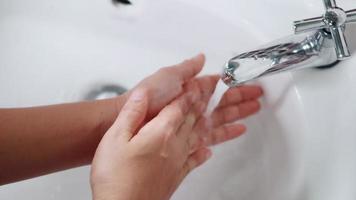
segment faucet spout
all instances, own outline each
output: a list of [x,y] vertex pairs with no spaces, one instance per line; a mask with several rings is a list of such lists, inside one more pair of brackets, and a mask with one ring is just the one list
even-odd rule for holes
[[334,48],[331,34],[324,30],[313,32],[312,34],[294,35],[284,39],[277,41],[266,47],[244,53],[232,58],[225,64],[222,79],[229,87],[237,86],[246,82],[270,75],[289,70],[295,70],[305,68],[329,65],[337,61],[337,57]]
[[[336,5],[336,0],[323,0],[326,10],[323,16],[296,21],[294,23],[294,30],[297,35],[293,35],[286,39],[280,40],[267,47],[241,54],[229,60],[226,64],[222,75],[222,79],[228,86],[233,87],[258,78],[288,70],[293,70],[311,67],[320,67],[329,65],[348,58],[351,56],[344,33],[346,23],[356,23],[356,9],[345,11]],[[300,33],[304,33],[301,37]]]

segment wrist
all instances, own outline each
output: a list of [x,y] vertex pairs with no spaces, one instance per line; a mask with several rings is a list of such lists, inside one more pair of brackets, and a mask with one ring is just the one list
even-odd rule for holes
[[100,121],[99,126],[99,131],[101,134],[101,138],[105,133],[112,125],[119,114],[123,106],[126,102],[127,98],[127,93],[125,93],[121,95],[114,98],[109,99],[100,101],[104,104],[105,109],[100,112],[102,116],[99,121]]
[[87,113],[85,118],[86,118],[87,124],[86,128],[81,132],[89,133],[84,137],[86,138],[85,143],[89,151],[85,159],[85,164],[88,164],[92,162],[93,156],[99,143],[104,135],[114,122],[118,115],[127,98],[125,94],[124,94],[117,97],[109,99],[101,100],[94,101],[85,103],[87,106],[82,107],[82,109],[87,109]]

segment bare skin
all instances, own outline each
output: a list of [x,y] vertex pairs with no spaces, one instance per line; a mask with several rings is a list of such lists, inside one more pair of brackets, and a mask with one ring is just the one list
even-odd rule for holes
[[[204,163],[211,157],[212,153],[208,147],[213,144],[218,144],[238,137],[246,130],[242,124],[225,124],[241,117],[245,117],[259,108],[255,101],[248,101],[253,97],[252,93],[246,92],[244,97],[235,95],[231,96],[232,90],[225,94],[221,101],[211,116],[212,127],[207,127],[205,123],[207,119],[202,115],[205,111],[210,95],[206,95],[200,91],[197,81],[192,80],[185,85],[183,94],[168,105],[154,118],[145,123],[148,107],[148,98],[145,90],[135,90],[112,126],[106,133],[100,143],[95,154],[91,170],[91,183],[93,200],[168,200],[179,186],[183,180],[190,172]],[[232,107],[229,103],[239,101],[238,106]],[[236,113],[225,112],[226,108]],[[241,89],[249,91],[247,87]],[[247,101],[241,103],[243,99]]]
[[91,175],[91,183],[94,200],[168,200],[187,174],[194,169],[205,162],[212,154],[210,150],[199,140],[199,134],[194,131],[195,122],[201,116],[205,109],[204,104],[200,103],[201,98],[197,92],[190,93],[186,93],[168,105],[154,118],[141,128],[140,126],[144,120],[147,111],[148,103],[147,97],[145,92],[141,90],[137,90],[132,95],[124,107],[113,125],[104,136],[97,150],[92,164]]
[[[134,92],[114,123],[104,136],[99,145],[94,157],[91,172],[91,183],[94,200],[168,200],[186,176],[193,170],[208,160],[212,154],[208,146],[224,142],[239,136],[245,131],[245,127],[239,124],[229,125],[224,125],[240,117],[245,117],[259,108],[254,101],[241,102],[243,98],[235,95],[231,96],[232,90],[225,94],[217,108],[212,115],[212,135],[205,134],[210,131],[205,124],[206,119],[203,115],[210,96],[200,92],[198,81],[192,80],[185,85],[184,93],[168,105],[154,118],[142,126],[147,114],[148,104],[148,98],[145,91],[139,89]],[[237,113],[231,114],[223,112],[227,107]],[[247,92],[244,100],[254,97],[251,93]],[[235,108],[229,105],[237,101],[241,103]]]
[[[141,82],[132,90],[116,98],[105,100],[29,108],[0,109],[0,185],[38,176],[91,163],[96,149],[102,137],[113,123],[132,92],[139,89],[144,90],[147,97],[147,112],[141,126],[153,119],[166,106],[179,96],[193,89],[199,93],[203,102],[210,98],[218,80],[218,76],[208,76],[197,78],[195,77],[201,70],[204,64],[204,55],[193,58],[175,66],[163,68]],[[232,89],[227,92],[219,106],[214,112],[213,117],[214,125],[213,130],[206,134],[207,130],[204,122],[205,118],[200,116],[194,131],[204,136],[206,144],[216,144],[240,135],[246,128],[242,125],[227,125],[228,123],[255,113],[260,109],[257,99],[261,96],[262,92],[258,86],[244,86],[239,88]],[[234,115],[227,113],[229,109],[239,110]]]

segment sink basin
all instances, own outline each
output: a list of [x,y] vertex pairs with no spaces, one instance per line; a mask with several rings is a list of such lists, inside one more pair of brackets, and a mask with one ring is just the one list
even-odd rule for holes
[[[116,84],[131,88],[140,80],[163,66],[174,64],[199,52],[205,52],[208,60],[203,73],[219,73],[223,64],[232,56],[292,33],[292,21],[321,15],[323,8],[321,0],[266,0],[262,3],[258,0],[195,0],[149,1],[139,0],[131,7],[114,7],[109,1],[97,0],[92,1],[76,0],[51,1],[39,0],[26,1],[12,0],[1,0],[0,5],[0,75],[0,107],[17,107],[80,101],[93,86],[103,84]],[[356,69],[356,55],[331,69],[310,69],[294,72],[288,72],[259,80],[256,84],[262,84],[266,94],[262,100],[263,110],[257,115],[245,121],[249,128],[248,133],[238,139],[214,148],[214,156],[209,162],[189,175],[171,199],[196,200],[200,199],[211,200],[259,199],[272,200],[332,200],[336,199],[351,200],[356,198],[356,122],[356,106],[352,107],[356,101]],[[86,166],[0,187],[0,199],[6,200],[19,199],[57,200],[68,199],[90,199],[89,167]],[[347,34],[352,52],[356,51],[356,26],[347,26]],[[346,9],[355,8],[354,0],[345,0],[339,5]]]

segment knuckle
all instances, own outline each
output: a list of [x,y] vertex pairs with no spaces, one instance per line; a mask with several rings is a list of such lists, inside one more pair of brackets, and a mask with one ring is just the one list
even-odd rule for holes
[[172,105],[172,107],[171,107],[169,117],[166,118],[166,122],[170,125],[175,127],[176,126],[180,124],[183,120],[186,114],[181,106],[178,106]]
[[162,122],[162,125],[161,123],[160,129],[161,129],[163,133],[170,134],[172,131],[172,126],[171,126],[169,121],[165,121],[167,122]]
[[138,107],[124,107],[123,110],[123,112],[128,113],[129,116],[128,117],[134,116],[141,115],[145,112],[144,111]]
[[173,118],[165,118],[164,120],[163,118],[160,129],[168,134],[172,134],[175,133],[175,127],[177,126],[176,123],[177,125],[177,120]]
[[185,113],[183,108],[185,107],[186,102],[182,101],[180,105],[176,106],[173,106],[172,111],[173,115],[172,119],[181,119],[184,115]]
[[168,119],[164,120],[163,120],[161,124],[160,129],[164,132],[171,133],[173,129],[173,127],[172,129],[174,122],[173,124],[172,120]]

